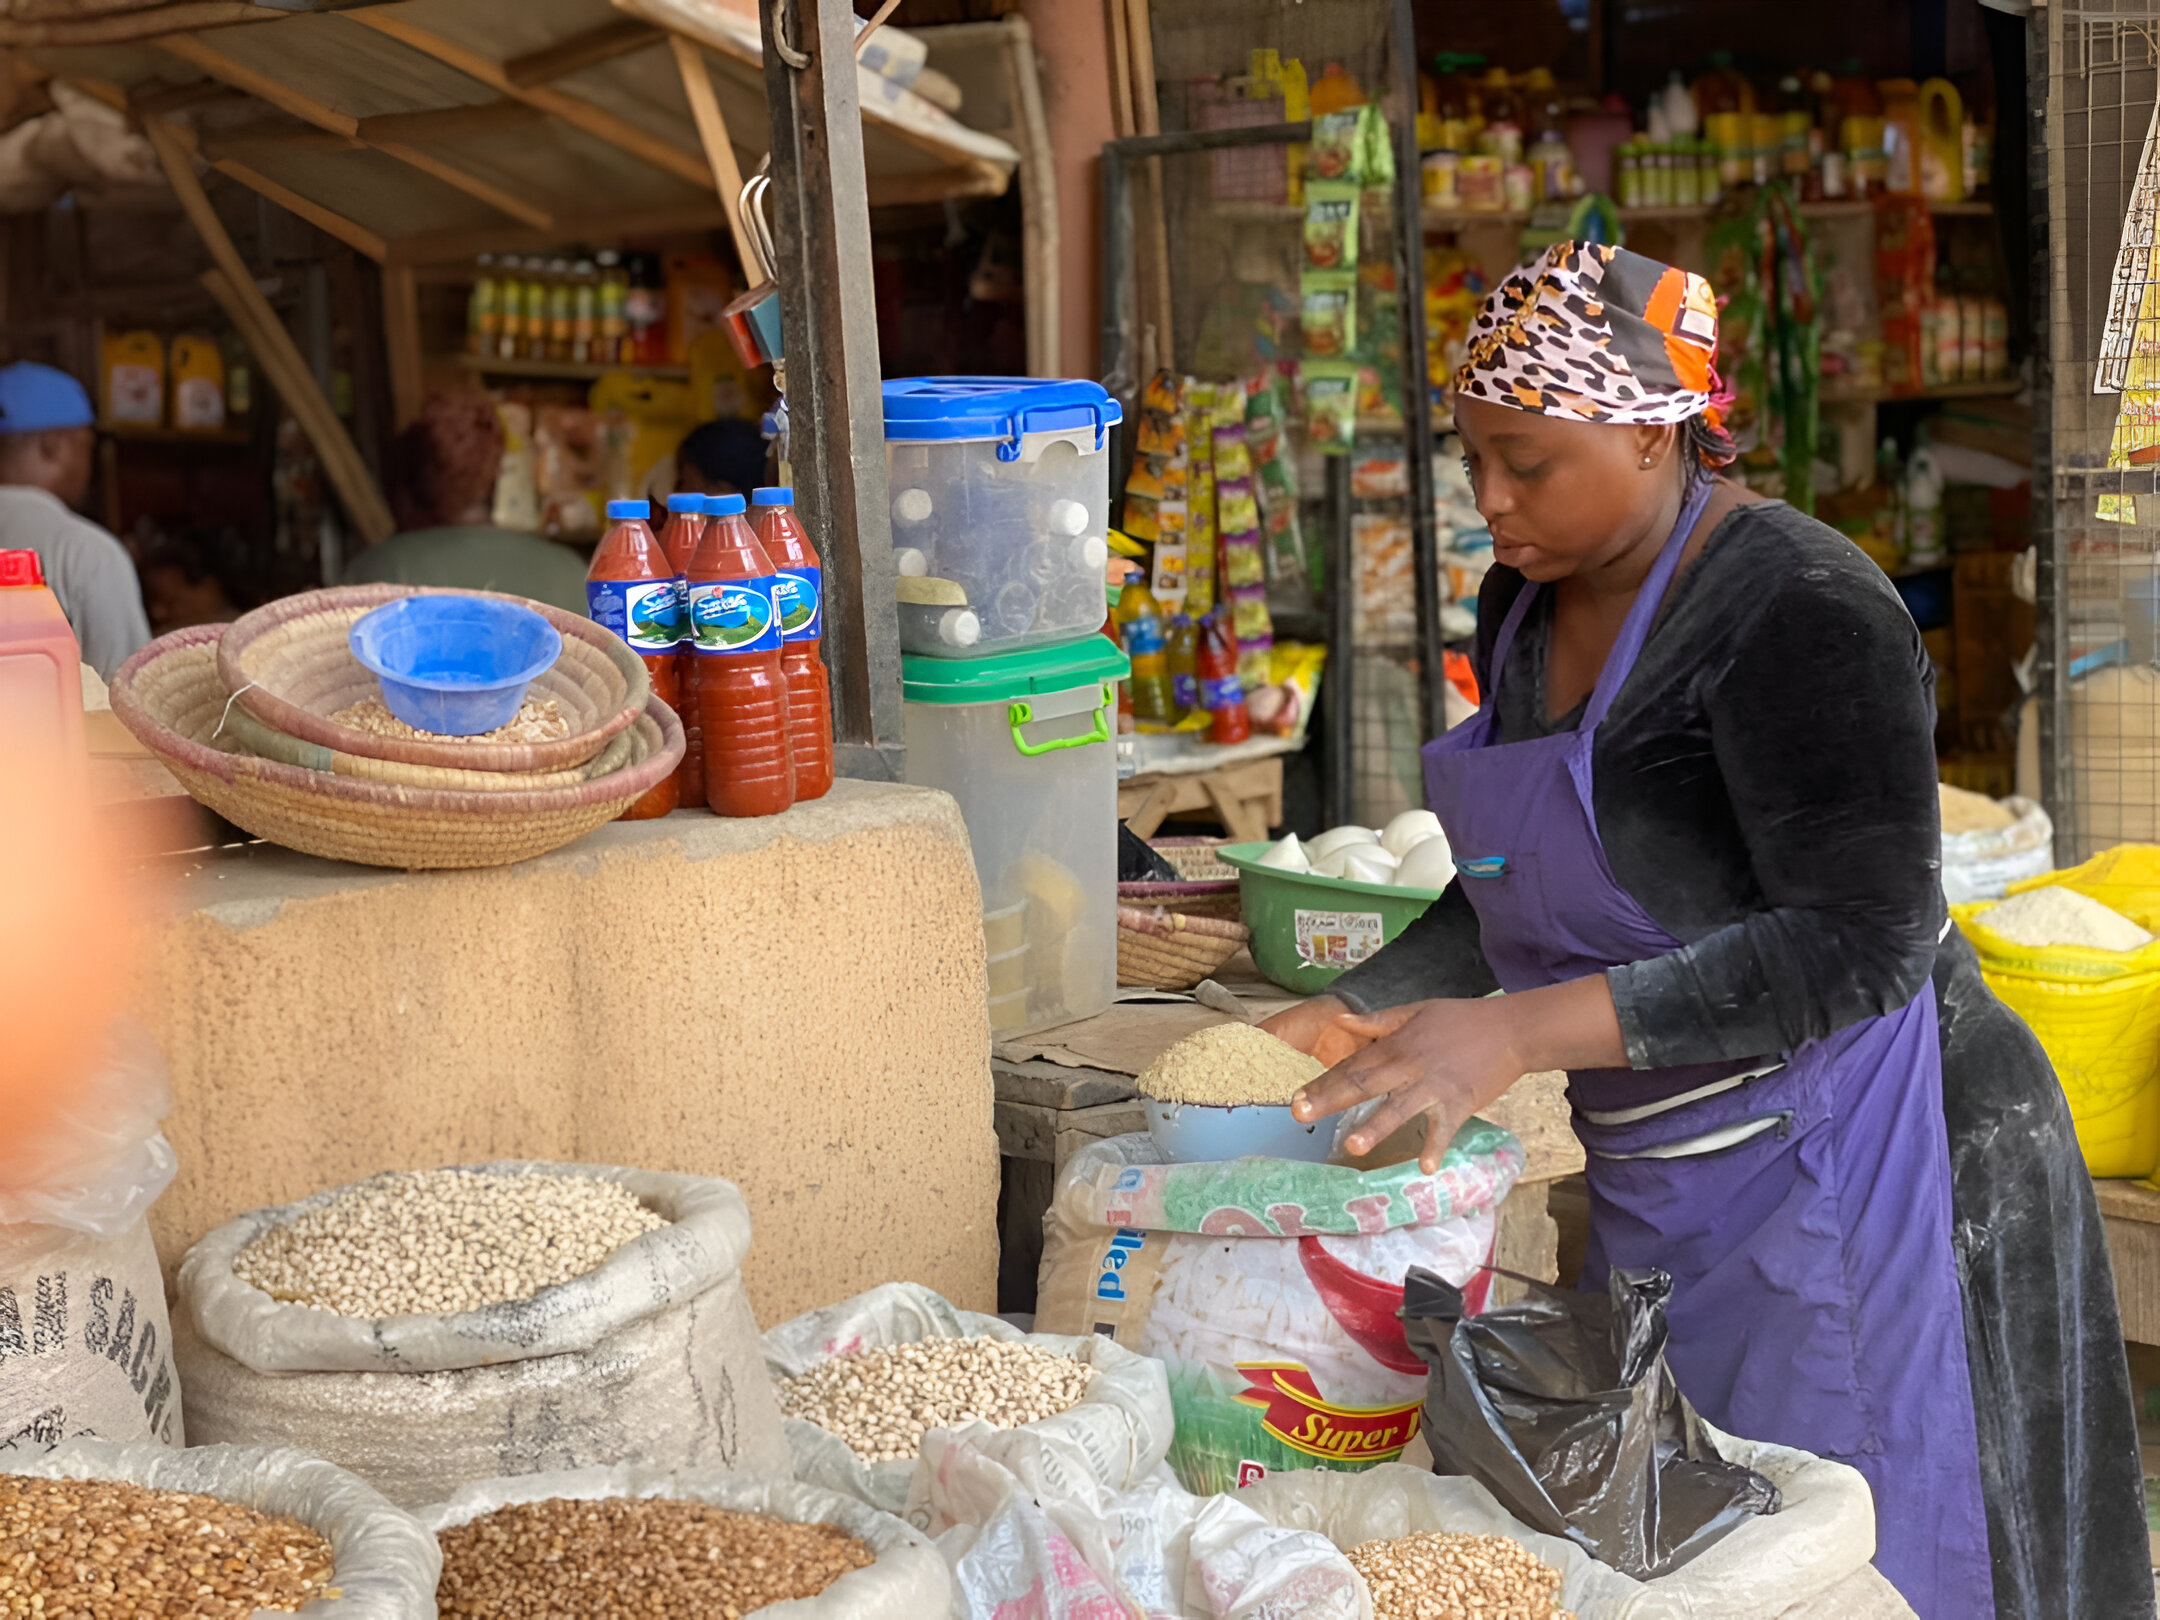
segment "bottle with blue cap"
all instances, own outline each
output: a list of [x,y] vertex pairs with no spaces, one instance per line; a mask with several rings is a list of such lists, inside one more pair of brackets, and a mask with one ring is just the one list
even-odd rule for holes
[[761,816],[787,809],[796,798],[776,572],[746,519],[742,495],[704,497],[708,522],[691,566],[689,578],[690,628],[697,660],[696,684],[703,750],[706,803],[717,814],[741,817]]
[[707,524],[704,495],[680,492],[667,496],[667,519],[660,532],[660,542],[677,575],[681,639],[675,658],[677,688],[681,700],[676,706],[685,731],[685,756],[677,771],[679,808],[696,808],[705,806],[701,725],[698,718],[697,661],[689,625],[688,574]]
[[[643,658],[655,694],[672,707],[680,705],[675,656],[682,632],[682,580],[649,524],[649,503],[643,500],[612,500],[605,508],[611,525],[594,553],[587,577],[587,597],[591,619],[621,637]],[[679,805],[679,787],[672,774],[639,799],[621,819],[644,819],[669,813]]]
[[753,529],[775,571],[777,608],[783,637],[782,666],[790,703],[790,735],[798,802],[822,797],[831,787],[834,774],[829,679],[820,651],[822,631],[822,572],[815,549],[794,511],[791,486],[754,488],[751,499]]

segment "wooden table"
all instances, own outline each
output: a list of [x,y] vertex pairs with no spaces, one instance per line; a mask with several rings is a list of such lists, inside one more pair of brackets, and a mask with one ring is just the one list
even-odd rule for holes
[[2144,1181],[2100,1179],[2093,1182],[2110,1249],[2124,1337],[2138,1344],[2160,1346],[2160,1191]]
[[1283,765],[1280,755],[1191,773],[1141,773],[1120,784],[1118,794],[1118,815],[1138,838],[1152,837],[1169,815],[1190,812],[1208,813],[1218,818],[1233,842],[1263,841],[1283,817],[1282,795]]

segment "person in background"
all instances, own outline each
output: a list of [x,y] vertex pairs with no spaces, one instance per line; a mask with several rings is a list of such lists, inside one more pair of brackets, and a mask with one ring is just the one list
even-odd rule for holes
[[88,493],[96,434],[94,409],[82,385],[66,373],[35,363],[21,362],[0,368],[0,548],[37,551],[45,575],[80,644],[82,659],[108,682],[123,662],[151,638],[135,566],[120,540],[74,510]]
[[739,494],[747,499],[754,489],[775,482],[768,474],[767,447],[756,422],[729,418],[704,423],[690,431],[676,451],[675,493],[715,495]]
[[175,539],[159,544],[141,564],[144,599],[151,627],[157,635],[192,626],[230,622],[240,613],[218,570],[206,560],[200,547],[187,539]]
[[356,554],[344,570],[345,583],[390,583],[488,590],[523,596],[581,615],[586,614],[585,563],[569,546],[535,535],[496,527],[491,523],[491,500],[504,448],[503,430],[493,402],[482,392],[430,396],[414,421],[393,440],[384,459],[385,492],[401,532]]

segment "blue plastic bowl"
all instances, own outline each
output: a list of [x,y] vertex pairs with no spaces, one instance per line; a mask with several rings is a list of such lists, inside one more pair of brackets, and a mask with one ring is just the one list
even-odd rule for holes
[[1228,1107],[1173,1103],[1143,1097],[1149,1135],[1157,1148],[1174,1163],[1205,1163],[1254,1156],[1322,1163],[1330,1157],[1338,1122],[1333,1116],[1309,1125],[1298,1122],[1288,1106],[1249,1105]]
[[397,599],[364,615],[352,626],[348,642],[355,658],[379,678],[385,703],[395,717],[420,730],[452,736],[480,735],[513,719],[531,682],[556,662],[563,646],[560,632],[539,613],[511,602],[461,595],[423,593]]

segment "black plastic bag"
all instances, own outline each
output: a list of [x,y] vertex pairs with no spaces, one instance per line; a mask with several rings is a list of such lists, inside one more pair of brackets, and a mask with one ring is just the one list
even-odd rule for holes
[[1180,879],[1180,873],[1169,861],[1120,821],[1118,825],[1118,882],[1174,882]]
[[1431,1369],[1423,1423],[1436,1474],[1468,1476],[1485,1486],[1512,1515],[1537,1531],[1569,1537],[1598,1560],[1635,1579],[1653,1579],[1678,1569],[1752,1516],[1777,1511],[1780,1494],[1767,1478],[1721,1459],[1663,1359],[1671,1278],[1660,1270],[1612,1270],[1607,1296],[1557,1290],[1533,1283],[1528,1298],[1476,1315],[1466,1315],[1461,1292],[1427,1269],[1410,1269],[1402,1314],[1407,1340]]

